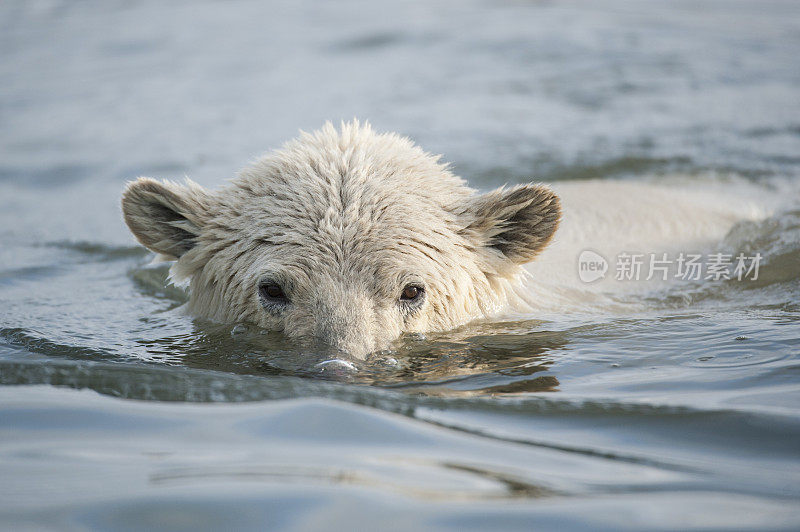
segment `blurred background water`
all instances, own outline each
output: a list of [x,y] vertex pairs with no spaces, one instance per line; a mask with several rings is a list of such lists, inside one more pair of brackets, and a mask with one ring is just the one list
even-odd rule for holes
[[[800,4],[794,1],[509,1],[78,2],[5,0],[0,6],[0,474],[0,522],[6,529],[282,529],[486,530],[491,529],[796,529],[800,524],[800,96]],[[277,336],[247,327],[197,322],[180,312],[186,295],[166,283],[167,269],[134,243],[121,220],[118,197],[125,182],[141,174],[218,185],[255,157],[304,130],[351,117],[367,118],[379,130],[399,131],[450,162],[476,188],[538,180],[583,187],[585,179],[653,183],[691,192],[701,188],[734,189],[747,200],[781,199],[762,215],[727,227],[718,248],[764,254],[759,281],[684,283],[633,298],[611,294],[614,311],[520,316],[400,341],[390,356],[376,357],[348,375],[321,372]]]

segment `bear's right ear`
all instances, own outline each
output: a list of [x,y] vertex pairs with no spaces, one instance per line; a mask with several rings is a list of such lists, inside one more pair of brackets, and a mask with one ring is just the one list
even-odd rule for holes
[[558,226],[561,215],[560,201],[554,192],[545,186],[533,184],[524,184],[509,189],[501,188],[475,197],[466,209],[467,224],[461,233],[469,237],[480,246],[498,252],[515,264],[523,264],[531,261],[551,240]]
[[128,184],[122,196],[122,209],[125,222],[138,241],[151,250],[172,259],[176,259],[192,248],[200,231],[203,219],[208,207],[208,194],[202,187],[188,180],[185,186],[167,182],[160,182],[153,179],[142,177]]

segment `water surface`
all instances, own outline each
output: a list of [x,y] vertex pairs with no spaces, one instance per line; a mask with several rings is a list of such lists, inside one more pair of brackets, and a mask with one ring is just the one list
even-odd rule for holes
[[[0,413],[0,520],[4,528],[75,529],[350,529],[796,529],[800,524],[800,109],[800,10],[795,2],[462,2],[458,6],[437,2],[169,2],[9,2],[0,5]],[[758,281],[674,282],[665,287],[609,292],[562,309],[475,323],[451,332],[404,338],[391,351],[356,364],[356,371],[318,364],[276,335],[248,326],[205,323],[183,315],[184,292],[166,283],[168,265],[152,265],[151,255],[135,244],[120,219],[119,194],[126,181],[141,174],[217,186],[252,158],[305,130],[357,115],[381,130],[397,130],[453,163],[456,171],[479,189],[535,179],[580,189],[586,179],[671,187],[692,196],[702,208],[738,210],[716,190],[764,207],[722,227],[710,250],[764,255]],[[621,213],[620,234],[637,224],[635,213]]]

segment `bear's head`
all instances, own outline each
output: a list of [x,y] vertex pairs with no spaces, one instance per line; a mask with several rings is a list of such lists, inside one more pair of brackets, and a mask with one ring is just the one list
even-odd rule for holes
[[342,125],[340,132],[329,124],[313,134],[305,134],[245,169],[224,188],[212,192],[190,182],[183,185],[141,178],[129,184],[122,198],[123,217],[135,237],[147,248],[175,262],[171,270],[172,281],[190,285],[189,313],[218,322],[247,322],[282,333],[304,344],[345,352],[356,358],[384,348],[403,333],[447,330],[520,302],[519,288],[524,272],[520,265],[530,261],[545,247],[557,228],[561,212],[557,196],[546,187],[529,184],[477,194],[435,158],[406,139],[393,134],[377,134],[368,126],[355,122]]

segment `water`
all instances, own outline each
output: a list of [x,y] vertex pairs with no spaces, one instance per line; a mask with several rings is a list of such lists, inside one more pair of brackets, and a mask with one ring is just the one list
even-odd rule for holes
[[[462,2],[457,6],[436,2],[183,2],[11,2],[0,4],[0,481],[0,522],[8,529],[469,529],[796,529],[800,524],[800,132],[800,10],[795,2]],[[479,189],[534,179],[553,182],[569,211],[554,247],[530,268],[538,312],[471,324],[455,331],[404,338],[392,350],[350,367],[299,353],[279,336],[241,325],[195,321],[180,312],[186,295],[166,283],[168,265],[150,264],[151,256],[135,244],[121,221],[118,201],[124,182],[138,175],[194,180],[213,188],[251,158],[307,129],[357,115],[381,130],[396,130],[454,163],[454,169]],[[762,253],[759,280],[614,282],[614,257],[623,249],[652,253]],[[593,249],[611,261],[609,279],[586,285],[576,275],[580,250]]]

